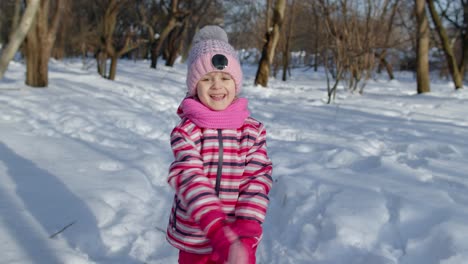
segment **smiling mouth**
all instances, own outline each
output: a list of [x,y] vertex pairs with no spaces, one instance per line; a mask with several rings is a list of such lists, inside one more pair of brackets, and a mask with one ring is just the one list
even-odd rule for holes
[[224,99],[225,97],[225,95],[210,95],[210,98],[215,101],[220,101]]

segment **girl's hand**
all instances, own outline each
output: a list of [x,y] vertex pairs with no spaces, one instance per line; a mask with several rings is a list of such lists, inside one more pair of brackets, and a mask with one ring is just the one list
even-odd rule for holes
[[231,245],[229,249],[229,253],[228,258],[226,264],[245,264],[249,263],[248,260],[248,252],[247,250],[241,241],[238,240],[231,244]]

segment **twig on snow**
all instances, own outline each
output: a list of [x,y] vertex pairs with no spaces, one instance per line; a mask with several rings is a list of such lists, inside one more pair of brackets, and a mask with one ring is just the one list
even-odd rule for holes
[[52,239],[58,235],[59,234],[63,232],[68,228],[72,226],[72,225],[76,223],[76,221],[74,221],[65,226],[60,230],[48,237],[51,239]]

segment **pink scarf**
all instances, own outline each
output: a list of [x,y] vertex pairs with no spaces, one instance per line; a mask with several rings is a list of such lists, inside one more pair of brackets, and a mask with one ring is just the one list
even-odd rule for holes
[[245,120],[250,114],[247,108],[248,100],[244,98],[239,98],[233,101],[225,110],[219,111],[215,111],[210,109],[197,100],[192,98],[185,98],[182,102],[177,111],[178,115],[182,118],[188,118],[198,126],[202,128],[225,129],[236,129],[242,126]]

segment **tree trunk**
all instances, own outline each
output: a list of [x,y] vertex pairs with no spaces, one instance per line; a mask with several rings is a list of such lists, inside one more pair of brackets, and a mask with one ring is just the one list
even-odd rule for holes
[[[48,59],[44,52],[32,53],[28,52],[26,55],[27,70],[26,77],[26,84],[29,86],[39,88],[43,88],[48,86]],[[41,50],[39,46],[44,44],[39,42],[33,43],[33,41],[28,41],[27,49]]]
[[[130,4],[132,2],[128,1],[111,0],[106,9],[103,21],[103,30],[101,38],[102,40],[100,49],[102,50],[97,54],[98,68],[100,75],[111,80],[115,80],[118,60],[122,55],[138,47],[143,42],[137,41],[133,41],[134,33],[129,29],[125,34],[124,45],[118,49],[120,47],[116,47],[114,36],[114,32],[117,25],[117,17],[122,8],[126,5]],[[111,63],[109,71],[109,74],[106,75],[105,67],[107,58],[111,58]]]
[[[290,57],[288,49],[289,48],[288,46],[283,54],[283,68],[282,81],[287,81],[288,70],[290,61]],[[288,43],[285,45],[287,46],[290,44]]]
[[107,74],[107,58],[115,56],[116,52],[113,44],[114,40],[113,36],[116,24],[117,16],[120,8],[123,3],[116,0],[111,0],[108,4],[105,11],[102,23],[101,41],[101,45],[98,50],[96,57],[98,68],[98,72],[102,77],[110,79],[110,74]]
[[[311,34],[314,39],[313,43],[313,56],[314,60],[313,64],[314,72],[317,72],[318,70],[318,60],[320,52],[319,49],[319,37],[316,35]],[[314,5],[313,12],[312,17],[313,15],[314,31],[315,32],[319,32],[319,25],[320,20],[317,9],[315,3]]]
[[384,58],[380,58],[380,63],[385,67],[390,80],[394,80],[393,68],[391,64],[387,62],[388,61]]
[[265,27],[266,25],[266,29],[268,32],[271,26],[271,22],[270,17],[272,16],[270,16],[272,5],[274,0],[267,0],[266,11],[266,16],[265,23],[266,21]]
[[7,45],[2,51],[0,59],[0,80],[3,78],[4,74],[8,67],[9,62],[12,60],[15,54],[24,40],[28,31],[29,31],[36,15],[39,5],[40,0],[29,0],[24,14],[18,27],[15,27],[14,31],[10,35],[9,43]]
[[459,66],[460,71],[460,75],[461,73],[463,80],[464,78],[467,67],[468,61],[468,3],[465,2],[467,1],[463,1],[463,7],[464,15],[463,22],[462,39],[462,59]]
[[443,47],[443,49],[452,79],[455,85],[455,89],[459,89],[463,88],[463,79],[456,60],[452,47],[451,47],[449,38],[442,24],[442,22],[435,8],[433,0],[426,0],[433,21],[435,25],[436,29]]
[[157,68],[157,60],[161,51],[162,46],[168,37],[169,35],[174,29],[177,25],[177,21],[174,16],[174,18],[171,18],[171,19],[168,24],[163,31],[158,40],[154,50],[152,53],[153,57],[152,58],[152,63],[151,67],[153,68]]
[[184,21],[182,26],[178,28],[173,30],[168,40],[168,46],[167,44],[168,51],[168,55],[165,66],[173,67],[177,58],[179,55],[182,48],[183,43],[183,39],[186,33],[187,29],[188,21]]
[[160,35],[156,45],[154,46],[154,50],[152,50],[151,68],[157,68],[157,60],[161,51],[162,46],[169,35],[174,29],[178,24],[177,18],[178,8],[178,0],[172,0],[171,3],[171,11],[170,18],[168,23]]
[[319,42],[318,37],[315,37],[314,44],[314,52],[313,56],[314,60],[313,69],[314,67],[314,72],[317,72],[318,70],[318,65],[319,53],[320,55],[318,48],[318,46]]
[[110,66],[108,79],[113,80],[115,80],[117,68],[117,66],[118,58],[121,56],[115,55],[111,57],[111,64]]
[[376,53],[375,55],[378,59],[378,73],[381,73],[382,69],[382,67],[385,67],[386,70],[390,80],[392,80],[394,79],[393,68],[391,64],[386,60],[387,51],[385,48],[380,54]]
[[[15,31],[16,31],[20,23],[21,15],[22,8],[21,7],[23,1],[21,0],[16,0],[15,2],[14,13],[11,25],[11,31],[10,35]],[[28,4],[27,1],[26,4]],[[36,10],[37,12],[37,9]]]
[[158,39],[154,41],[151,46],[151,62],[150,67],[156,69],[157,65],[157,60],[159,55],[157,54],[156,50],[159,40],[160,39]]
[[286,82],[287,78],[288,70],[290,62],[290,44],[293,28],[292,28],[295,11],[295,0],[292,0],[291,7],[291,9],[288,15],[289,17],[288,24],[288,28],[286,34],[286,39],[285,48],[283,54],[283,73],[282,80]]
[[[400,2],[400,0],[395,0],[391,8],[391,13],[389,18],[389,22],[386,30],[385,45],[385,46],[389,46],[390,38],[393,28],[395,17],[398,11],[398,7]],[[379,74],[382,66],[386,68],[390,80],[394,80],[393,68],[391,64],[386,60],[387,53],[387,49],[383,49],[383,51],[377,56],[379,61]],[[387,8],[385,8],[384,13],[388,12],[387,11]]]
[[[52,45],[51,56],[55,59],[60,60],[66,57],[66,50],[67,34],[66,36],[68,29],[66,26],[64,26],[57,30],[56,39],[54,45]],[[62,24],[65,23],[64,19],[62,23]]]
[[425,0],[415,0],[415,7],[417,22],[417,73],[416,71],[417,79],[417,91],[419,94],[422,93],[430,92],[429,65],[429,61],[428,57],[429,51],[429,29],[428,20],[425,11]]
[[103,50],[99,49],[98,50],[95,55],[96,60],[97,68],[98,73],[103,77],[107,78],[106,74],[107,70],[107,66],[106,68],[107,62],[107,56],[105,52]]
[[274,60],[275,51],[280,35],[280,31],[283,21],[286,3],[286,0],[277,0],[275,5],[273,18],[272,29],[267,28],[266,37],[266,42],[262,50],[262,56],[260,60],[258,69],[256,75],[255,81],[255,85],[260,85],[267,88],[268,83],[268,79],[270,72],[270,66],[272,63],[273,58]]
[[268,83],[268,78],[270,70],[270,65],[268,57],[268,51],[269,47],[271,44],[270,37],[271,39],[271,34],[272,33],[268,32],[265,34],[266,42],[262,50],[262,54],[261,57],[256,75],[255,82],[256,85],[260,85],[264,87],[266,87]]
[[48,84],[48,63],[55,40],[57,31],[63,10],[67,0],[58,0],[55,5],[54,13],[49,26],[49,17],[50,19],[49,11],[51,5],[49,0],[41,0],[35,21],[27,34],[25,54],[27,63],[26,84],[33,87],[46,87]]
[[[333,85],[331,85],[330,78],[329,74],[334,75],[330,70],[329,66],[330,62],[328,52],[324,51],[324,64],[326,76],[327,86],[327,91],[328,99],[327,104],[330,104],[335,99],[338,86],[339,82],[341,78],[337,77],[334,77],[334,81]],[[336,75],[341,75],[341,72]],[[338,67],[334,67],[337,68],[338,70]],[[341,66],[340,69],[342,68]]]

